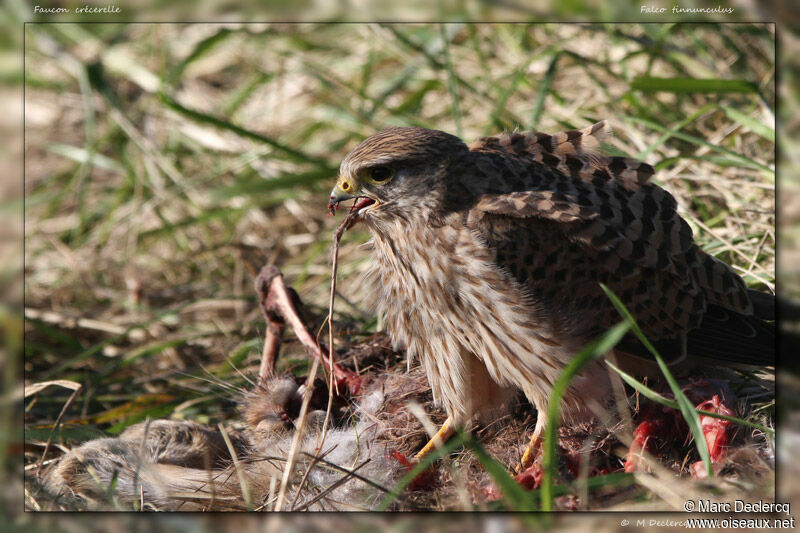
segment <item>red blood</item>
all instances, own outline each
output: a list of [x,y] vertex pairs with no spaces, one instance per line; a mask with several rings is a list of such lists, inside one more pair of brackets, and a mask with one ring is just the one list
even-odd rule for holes
[[395,451],[390,452],[389,456],[399,462],[409,470],[414,466],[412,464],[403,453],[395,450]]
[[364,379],[357,374],[344,368],[341,368],[341,374],[336,376],[335,377],[336,388],[340,390],[346,387],[352,397],[353,396],[358,395],[362,387]]
[[482,488],[484,499],[489,502],[499,500],[503,498],[502,494],[493,482]]
[[625,472],[630,473],[638,470],[641,458],[643,452],[652,453],[656,445],[660,440],[668,438],[670,433],[682,425],[678,419],[676,410],[654,406],[644,412],[642,421],[634,431],[632,443],[625,462]]
[[[668,439],[672,435],[678,433],[686,433],[688,429],[678,411],[669,408],[653,407],[646,410],[641,417],[642,422],[635,428],[633,441],[625,462],[625,472],[634,472],[639,468],[640,458],[643,450],[652,453],[659,441]],[[700,414],[701,427],[707,443],[712,464],[718,463],[725,458],[730,439],[727,432],[732,422]],[[708,397],[709,392],[716,384],[706,380],[693,380],[682,390],[694,402],[701,402],[695,407],[699,410],[731,416],[735,413],[726,406],[717,394],[705,401],[700,401],[704,397]],[[701,460],[689,466],[693,477],[703,478],[707,474]]]
[[[535,490],[540,486],[544,475],[543,467],[538,462],[536,463],[514,477],[514,480],[527,490]],[[486,501],[494,501],[502,498],[502,493],[493,481],[492,482],[483,488],[483,494]]]
[[[409,483],[408,488],[410,490],[415,490],[430,487],[434,482],[434,472],[432,467],[422,472]],[[409,471],[415,466],[403,453],[395,450],[389,453],[388,457],[397,461]]]
[[565,450],[562,456],[566,467],[572,476],[577,478],[580,474],[580,470],[581,456],[580,450],[576,450]]
[[540,486],[543,479],[544,473],[543,467],[537,462],[522,472],[516,475],[514,479],[527,490],[532,490],[536,489]]
[[652,436],[656,423],[650,420],[645,420],[638,425],[634,431],[633,440],[625,461],[625,472],[630,473],[639,469],[639,463],[641,455],[644,451],[652,451]]
[[[706,415],[700,415],[701,426],[709,449],[711,460],[717,462],[726,456],[726,448],[729,443],[729,436],[726,430],[732,425],[731,421],[713,417]],[[735,414],[732,410],[723,404],[718,395],[714,395],[711,399],[702,403],[697,406],[698,410],[711,412],[727,416],[734,416]]]
[[[353,396],[357,395],[360,391],[365,380],[355,372],[338,364],[339,363],[333,362],[333,375],[334,389],[335,393],[341,395],[346,390]],[[328,348],[325,344],[320,344],[320,348],[323,353],[328,353]],[[326,358],[323,362],[327,370],[330,369],[329,362]]]
[[331,197],[330,199],[327,207],[329,211],[329,216],[334,216],[336,211],[337,210],[339,206],[339,202],[338,202]]
[[[717,465],[725,458],[730,440],[728,428],[732,425],[732,421],[712,417],[707,415],[700,415],[701,426],[708,448],[712,466]],[[696,406],[698,410],[706,411],[729,416],[735,416],[734,412],[724,404],[717,394]],[[708,476],[702,461],[698,461],[690,466],[693,477],[702,479]]]

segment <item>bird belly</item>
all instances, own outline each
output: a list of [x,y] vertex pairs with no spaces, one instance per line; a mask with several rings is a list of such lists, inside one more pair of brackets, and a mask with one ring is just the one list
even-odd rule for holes
[[[488,255],[468,232],[459,232],[446,227],[429,230],[423,239],[405,240],[398,236],[390,241],[376,240],[376,260],[381,282],[381,302],[387,316],[387,329],[396,347],[405,349],[409,358],[419,357],[424,366],[436,400],[458,421],[466,421],[475,415],[483,418],[508,404],[516,389],[521,389],[538,409],[544,409],[556,379],[574,353],[580,348],[575,340],[557,338],[548,322],[526,296],[525,291],[492,264]],[[567,391],[566,416],[581,410],[582,403],[577,392]]]

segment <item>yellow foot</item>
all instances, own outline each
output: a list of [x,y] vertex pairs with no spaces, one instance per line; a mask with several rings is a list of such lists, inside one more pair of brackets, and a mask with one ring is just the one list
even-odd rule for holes
[[537,426],[533,434],[529,443],[524,452],[519,466],[517,467],[516,472],[519,473],[523,472],[531,466],[532,466],[535,461],[540,454],[542,447],[542,441],[540,428]]
[[449,416],[437,433],[430,440],[414,457],[414,462],[418,462],[425,458],[429,454],[436,449],[440,448],[454,433],[454,424]]

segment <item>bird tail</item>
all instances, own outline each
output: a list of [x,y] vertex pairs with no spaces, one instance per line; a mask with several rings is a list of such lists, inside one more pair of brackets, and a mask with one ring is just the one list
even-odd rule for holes
[[774,314],[775,301],[774,296],[751,290],[747,293],[753,303],[754,315],[746,315],[715,305],[709,305],[700,326],[687,334],[687,353],[692,356],[702,357],[743,364],[762,366],[774,365],[776,348]]
[[748,296],[753,305],[753,316],[754,316],[763,320],[775,320],[776,297],[771,294],[752,289],[748,289]]

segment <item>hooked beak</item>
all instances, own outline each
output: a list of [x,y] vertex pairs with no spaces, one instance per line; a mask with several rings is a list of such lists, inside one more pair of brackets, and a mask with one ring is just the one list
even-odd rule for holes
[[332,214],[337,209],[340,202],[355,198],[357,190],[360,186],[353,180],[340,176],[331,192],[329,199],[328,207]]
[[330,194],[328,206],[331,215],[334,214],[340,202],[355,198],[362,198],[354,204],[353,209],[360,212],[368,207],[377,206],[379,202],[375,199],[361,194],[361,188],[359,183],[352,179],[342,176],[340,176]]

